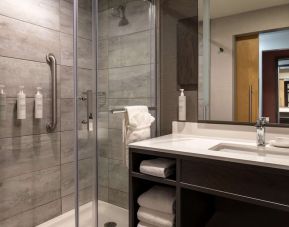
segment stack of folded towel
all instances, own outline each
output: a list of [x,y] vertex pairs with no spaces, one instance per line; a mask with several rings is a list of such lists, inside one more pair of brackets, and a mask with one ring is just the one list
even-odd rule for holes
[[138,216],[139,223],[137,227],[175,227],[175,206],[176,198],[175,189],[167,187],[161,186],[155,186],[140,196],[137,201],[140,207],[137,213],[137,218]]
[[168,159],[162,158],[157,158],[155,159],[147,160],[143,160],[140,165],[140,172],[146,174],[159,177],[166,178],[174,174],[175,172],[175,168],[176,164],[175,160]]

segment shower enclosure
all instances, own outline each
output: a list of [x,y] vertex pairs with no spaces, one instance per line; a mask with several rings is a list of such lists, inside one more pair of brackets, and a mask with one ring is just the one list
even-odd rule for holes
[[[128,170],[123,159],[122,126],[123,113],[113,114],[113,110],[129,105],[145,105],[156,108],[155,19],[155,7],[153,2],[139,0],[0,0],[0,85],[4,85],[6,105],[0,104],[0,227],[7,227],[61,227],[86,227],[105,226],[106,223],[115,222],[117,227],[128,227]],[[26,113],[25,119],[17,120],[17,96],[20,86],[24,86]],[[38,86],[42,88],[43,102],[43,115],[41,119],[35,117],[35,94]],[[152,110],[152,114],[157,115],[156,110]]]

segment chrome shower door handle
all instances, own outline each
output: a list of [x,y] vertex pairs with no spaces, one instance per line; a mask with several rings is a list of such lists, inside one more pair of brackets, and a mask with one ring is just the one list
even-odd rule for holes
[[86,93],[86,98],[80,97],[80,100],[85,101],[87,101],[87,120],[83,120],[82,123],[83,124],[87,124],[87,130],[91,132],[92,132],[94,127],[93,126],[93,95],[92,90],[88,90],[84,93]]
[[51,122],[46,125],[48,131],[54,131],[57,126],[57,63],[56,58],[52,53],[48,53],[50,54],[47,54],[46,59],[51,68],[52,86],[52,113]]

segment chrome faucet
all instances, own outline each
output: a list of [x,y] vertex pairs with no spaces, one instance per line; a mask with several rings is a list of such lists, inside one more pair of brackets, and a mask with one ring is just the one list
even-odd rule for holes
[[265,146],[266,144],[265,137],[265,133],[266,119],[265,117],[261,117],[257,120],[256,124],[257,134],[257,145],[260,146]]

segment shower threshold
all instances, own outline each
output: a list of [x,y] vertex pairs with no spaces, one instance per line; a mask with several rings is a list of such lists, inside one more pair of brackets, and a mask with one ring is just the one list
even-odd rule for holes
[[[117,223],[117,227],[128,227],[128,210],[119,207],[99,200],[98,205],[98,214],[99,212],[98,219],[99,217],[98,223],[98,227],[104,227],[105,223],[112,222]],[[74,214],[74,210],[71,210],[57,217],[37,226],[38,227],[74,227],[75,225]],[[92,224],[92,202],[85,204],[80,207],[80,227],[94,227]]]

